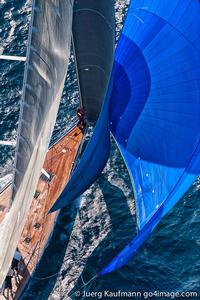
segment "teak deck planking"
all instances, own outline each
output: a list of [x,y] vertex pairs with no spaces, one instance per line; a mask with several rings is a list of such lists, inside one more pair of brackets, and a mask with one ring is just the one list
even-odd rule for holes
[[[0,299],[18,299],[35,269],[39,259],[43,252],[51,232],[52,232],[55,221],[58,214],[57,212],[50,214],[48,212],[62,191],[69,178],[83,138],[83,133],[77,125],[48,150],[43,168],[47,172],[53,175],[51,182],[44,181],[41,177],[38,183],[37,190],[40,193],[37,199],[34,198],[18,245],[18,251],[23,255],[19,265],[20,267],[18,276],[12,278],[14,298],[11,297],[11,295],[7,297],[7,291],[5,291],[5,296],[0,296]],[[7,209],[11,192],[11,184],[0,194],[0,223],[7,212]]]

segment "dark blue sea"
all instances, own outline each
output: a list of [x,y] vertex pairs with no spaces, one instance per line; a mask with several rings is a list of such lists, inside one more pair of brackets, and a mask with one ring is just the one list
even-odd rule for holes
[[[82,281],[87,282],[111,260],[133,237],[136,233],[136,225],[133,192],[128,174],[118,151],[113,143],[112,152],[108,163],[102,175],[94,185],[85,193],[80,201],[68,206],[61,212],[50,242],[46,250],[35,274],[24,294],[20,299],[26,300],[69,299],[175,299],[175,292],[186,292],[185,296],[176,299],[200,299],[200,180],[197,180],[190,190],[162,221],[150,238],[141,248],[130,262],[124,267],[117,271],[95,280],[84,286]],[[22,90],[24,63],[0,61],[0,140],[16,141],[16,136],[19,112],[19,106]],[[31,7],[30,0],[0,0],[0,54],[20,55],[24,56],[26,52],[28,29]],[[58,139],[70,124],[78,105],[78,95],[74,65],[71,61],[54,133],[53,140]],[[12,171],[15,149],[7,146],[0,146],[0,188],[12,178]],[[128,0],[116,0],[117,36],[119,33],[127,7]],[[199,293],[198,297],[191,296],[190,292]],[[132,291],[132,295],[124,293]],[[111,292],[116,294],[108,294],[107,291]]]

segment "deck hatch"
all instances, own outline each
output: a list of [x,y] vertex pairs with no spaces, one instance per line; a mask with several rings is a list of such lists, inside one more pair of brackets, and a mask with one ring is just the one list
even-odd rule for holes
[[40,179],[43,181],[50,183],[54,177],[54,174],[48,173],[46,170],[42,169]]
[[38,199],[39,195],[40,197],[40,192],[36,190],[35,195],[34,193],[34,198],[37,199]]

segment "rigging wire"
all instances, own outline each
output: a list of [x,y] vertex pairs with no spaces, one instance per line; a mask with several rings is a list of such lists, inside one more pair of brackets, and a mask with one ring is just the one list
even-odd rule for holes
[[[78,290],[79,292],[83,290],[86,286],[90,285],[91,287],[92,282],[93,282],[100,276],[97,274],[90,279],[86,282],[84,280],[82,275],[82,273],[80,277],[83,284],[78,288]],[[60,271],[56,273],[45,277],[31,277],[32,280],[41,281],[49,279],[55,277],[60,274]],[[76,289],[73,293],[69,293],[70,295],[70,297],[76,294],[77,292],[77,291]]]
[[83,107],[82,95],[81,92],[80,83],[78,71],[77,59],[76,58],[76,53],[73,34],[72,32],[72,49],[74,56],[74,61],[76,74],[77,80],[78,89],[80,104],[81,107]]
[[98,279],[98,274],[97,274],[94,276],[87,282],[84,281],[82,276],[81,274],[81,279],[83,283],[83,285],[82,285],[77,289],[79,290],[75,290],[73,293],[69,293],[70,295],[70,297],[74,295],[76,295],[77,291],[79,292],[83,290],[85,287],[89,285],[89,289],[91,287],[92,283],[93,282],[94,282],[97,277]]

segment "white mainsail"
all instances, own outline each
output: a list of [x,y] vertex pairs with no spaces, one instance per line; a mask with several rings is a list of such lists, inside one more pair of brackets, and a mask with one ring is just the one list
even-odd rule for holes
[[33,0],[31,21],[24,79],[23,93],[21,106],[18,138],[17,142],[16,159],[13,187],[13,192],[10,209],[0,226],[0,287],[6,276],[12,260],[18,242],[25,223],[27,214],[29,210],[36,188],[38,182],[50,139],[54,126],[66,76],[69,57],[70,53],[73,6],[73,0]]

